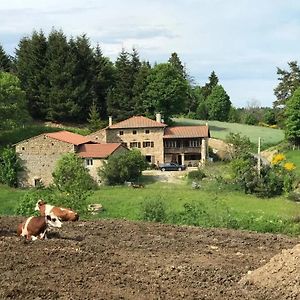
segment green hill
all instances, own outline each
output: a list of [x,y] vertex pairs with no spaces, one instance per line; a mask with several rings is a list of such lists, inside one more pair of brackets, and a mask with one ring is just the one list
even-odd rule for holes
[[261,137],[262,147],[265,148],[269,146],[278,144],[284,140],[284,134],[283,130],[265,127],[248,125],[236,123],[231,123],[216,121],[209,121],[197,120],[182,118],[174,118],[173,120],[176,125],[204,125],[208,123],[211,133],[211,137],[224,140],[229,133],[239,133],[242,135],[249,137],[251,142],[257,144],[259,136]]

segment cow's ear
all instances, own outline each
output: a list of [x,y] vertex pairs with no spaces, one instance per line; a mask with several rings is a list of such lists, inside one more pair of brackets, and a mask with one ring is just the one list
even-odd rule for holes
[[51,217],[52,216],[48,215],[46,216],[47,220],[51,221]]

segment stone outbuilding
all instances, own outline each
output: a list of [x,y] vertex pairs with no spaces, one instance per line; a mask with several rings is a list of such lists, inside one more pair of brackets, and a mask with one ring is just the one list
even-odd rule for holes
[[52,133],[47,133],[36,136],[20,142],[15,145],[16,152],[20,159],[23,170],[18,175],[19,186],[23,187],[36,186],[42,185],[47,186],[53,182],[52,174],[55,168],[57,162],[64,153],[74,153],[83,158],[86,167],[89,169],[92,176],[95,180],[99,182],[99,179],[97,175],[96,168],[102,164],[105,159],[121,151],[128,151],[120,143],[114,144],[101,144],[93,142],[90,138],[81,135],[66,131],[60,131]]

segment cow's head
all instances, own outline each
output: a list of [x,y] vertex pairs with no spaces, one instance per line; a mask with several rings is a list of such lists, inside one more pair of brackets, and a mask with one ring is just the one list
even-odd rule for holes
[[46,204],[46,202],[44,200],[40,199],[37,201],[35,208],[35,211],[39,211],[39,210],[41,206]]
[[59,228],[62,227],[62,223],[57,216],[52,213],[51,213],[47,215],[46,216],[46,221],[49,226],[55,227]]

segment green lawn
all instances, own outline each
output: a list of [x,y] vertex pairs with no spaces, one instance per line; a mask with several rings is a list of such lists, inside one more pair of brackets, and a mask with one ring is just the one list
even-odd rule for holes
[[293,162],[296,166],[296,172],[300,177],[300,150],[291,150],[289,151],[284,153],[286,157],[287,161],[289,161]]
[[248,137],[252,143],[258,144],[258,138],[261,137],[262,145],[263,149],[270,145],[275,145],[279,143],[284,140],[284,132],[279,129],[274,129],[266,127],[248,125],[236,123],[231,123],[215,121],[208,121],[196,120],[181,118],[174,118],[176,125],[204,125],[208,122],[210,128],[211,136],[215,138],[224,140],[229,133],[239,133]]
[[104,187],[94,193],[89,200],[90,203],[101,203],[106,210],[99,216],[105,218],[123,218],[137,220],[139,216],[140,205],[145,199],[154,200],[160,199],[165,202],[168,210],[173,212],[182,210],[184,204],[200,200],[206,202],[207,205],[213,205],[217,204],[224,205],[242,214],[247,213],[261,214],[267,216],[287,218],[300,216],[300,205],[294,202],[288,200],[284,197],[280,197],[269,199],[261,199],[251,195],[246,195],[239,191],[228,191],[221,189],[216,189],[214,184],[202,184],[202,188],[198,190],[193,190],[189,184],[181,184],[159,183],[158,182],[146,186],[146,189],[133,189],[125,186],[119,187]]
[[18,202],[22,196],[23,196],[26,191],[25,190],[10,188],[4,185],[0,185],[0,215],[13,215],[14,211],[17,206]]

